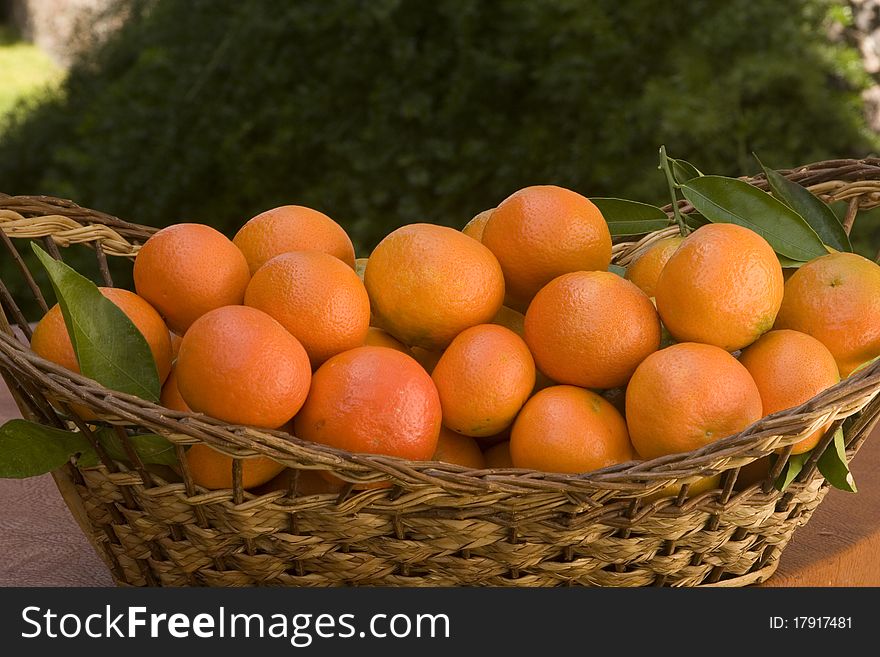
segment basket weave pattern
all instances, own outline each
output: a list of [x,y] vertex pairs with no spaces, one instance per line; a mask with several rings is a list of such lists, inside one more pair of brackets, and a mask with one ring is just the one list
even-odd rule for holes
[[[25,418],[66,429],[75,426],[90,436],[90,427],[69,410],[72,403],[87,408],[113,427],[129,448],[124,427],[159,433],[175,443],[183,481],[153,467],[144,467],[130,447],[131,464],[116,462],[99,451],[103,464],[89,469],[66,466],[52,473],[69,508],[120,585],[149,586],[336,586],[340,585],[441,586],[470,585],[509,586],[599,585],[604,586],[740,586],[765,580],[775,569],[780,555],[797,527],[804,525],[829,489],[811,459],[784,493],[770,483],[788,458],[791,444],[829,422],[833,423],[815,454],[830,441],[835,428],[844,425],[848,460],[853,457],[880,417],[880,361],[869,366],[801,406],[766,417],[740,433],[690,453],[621,465],[578,476],[518,470],[467,470],[459,466],[343,452],[303,441],[284,433],[229,425],[201,415],[176,412],[106,388],[38,357],[26,346],[31,331],[5,280],[0,284],[0,369]],[[15,260],[30,291],[45,310],[46,303],[19,253],[25,253],[19,238],[38,239],[57,258],[67,247],[94,251],[104,284],[112,284],[106,257],[132,258],[155,228],[140,226],[51,197],[13,197],[0,194],[0,250]],[[880,205],[880,159],[827,161],[783,173],[826,200],[847,200],[850,224],[857,210]],[[289,490],[257,495],[241,489],[241,459],[266,455],[292,468],[328,470],[351,483],[391,480],[392,488],[360,490],[347,486],[338,494],[298,495],[295,476]],[[205,491],[194,484],[181,458],[187,445],[203,442],[234,457],[232,490]],[[686,483],[721,473],[721,487],[690,497],[685,486],[677,496],[648,501],[645,497],[670,484]],[[739,479],[740,468],[781,448],[774,470],[765,480],[745,486]],[[677,231],[674,227],[613,247],[613,261],[624,266],[657,239]],[[764,189],[767,181],[758,176],[748,181]]]

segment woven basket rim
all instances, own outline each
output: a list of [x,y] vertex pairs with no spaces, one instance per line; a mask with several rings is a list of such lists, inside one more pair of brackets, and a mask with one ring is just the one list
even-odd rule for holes
[[[114,417],[110,424],[130,423],[154,429],[180,445],[204,442],[229,454],[245,458],[263,454],[291,467],[329,470],[349,481],[372,481],[392,477],[409,484],[431,483],[447,489],[459,488],[507,491],[564,491],[572,494],[594,492],[598,489],[639,492],[682,477],[705,476],[720,473],[722,464],[734,462],[741,466],[796,441],[805,434],[836,419],[845,418],[880,400],[880,359],[802,404],[764,417],[737,433],[713,442],[697,450],[616,465],[582,474],[565,474],[513,468],[476,470],[436,461],[414,461],[392,456],[356,453],[325,446],[283,432],[227,423],[201,414],[171,411],[155,403],[108,389],[94,381],[40,358],[18,339],[0,332],[0,352],[15,361],[18,367],[52,384],[57,392],[70,396],[99,414],[99,418]],[[880,205],[880,158],[825,160],[781,172],[804,186],[822,185],[846,192],[846,183],[876,182],[869,192],[860,187],[859,200],[866,194],[877,194],[867,205]],[[126,222],[114,216],[84,208],[68,200],[45,196],[12,196],[0,193],[0,208],[13,205],[17,212],[39,215],[56,211],[94,223],[110,226],[129,239],[151,235],[157,228]],[[742,178],[760,188],[767,188],[764,174]],[[651,233],[639,240],[622,243],[637,248]]]
[[[849,412],[841,412],[835,403],[855,390],[870,398],[880,390],[880,358],[800,405],[764,416],[741,431],[695,450],[643,460],[635,460],[580,474],[555,473],[517,468],[477,470],[437,461],[415,461],[393,456],[351,452],[315,443],[286,432],[224,422],[203,414],[172,411],[156,403],[103,387],[93,380],[65,369],[38,356],[18,340],[0,332],[0,341],[14,347],[25,360],[57,381],[68,380],[76,389],[85,390],[106,403],[121,402],[132,409],[162,417],[162,422],[130,412],[132,422],[140,424],[142,419],[156,426],[166,425],[173,443],[190,444],[202,441],[243,458],[263,453],[247,445],[236,447],[235,440],[218,436],[219,431],[234,436],[247,436],[252,443],[277,450],[277,439],[292,443],[302,450],[326,457],[327,465],[341,466],[341,462],[378,469],[410,483],[418,483],[420,478],[412,476],[418,472],[442,477],[452,483],[514,484],[533,491],[539,480],[554,487],[578,484],[592,484],[600,488],[616,488],[619,483],[640,481],[648,483],[673,479],[704,466],[704,476],[714,474],[712,463],[719,459],[748,456],[761,441],[771,437],[780,439],[774,444],[782,446],[794,443],[805,433],[804,423],[821,426],[835,419],[848,416],[860,410],[861,404]],[[203,434],[198,438],[180,438],[193,431]],[[101,410],[86,402],[94,410]]]

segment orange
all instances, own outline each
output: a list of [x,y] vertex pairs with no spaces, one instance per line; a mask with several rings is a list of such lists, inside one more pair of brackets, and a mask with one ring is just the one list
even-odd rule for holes
[[411,351],[402,343],[382,329],[370,326],[368,330],[363,345],[366,346],[374,346],[390,348],[412,356]]
[[504,441],[487,448],[484,452],[484,456],[486,464],[486,468],[496,469],[505,468],[514,468],[510,453],[510,441]]
[[624,419],[612,405],[596,393],[573,386],[560,385],[544,389],[528,400],[513,425],[510,443],[510,453],[515,467],[551,472],[570,473],[582,473],[633,460],[634,454]]
[[290,491],[293,484],[296,496],[306,496],[322,494],[338,493],[344,482],[335,476],[332,481],[321,474],[321,471],[302,469],[285,468],[281,473],[269,481],[253,490],[255,494],[261,495],[277,491]]
[[[721,474],[705,477],[701,477],[689,483],[689,487],[686,496],[688,498],[692,498],[707,491],[721,488]],[[657,491],[642,498],[644,502],[649,502],[668,497],[677,497],[685,483],[679,484],[671,484]]]
[[[806,334],[791,330],[774,330],[765,334],[757,341],[745,349],[740,357],[740,361],[750,373],[758,388],[763,404],[763,416],[800,405],[829,387],[839,382],[840,378],[836,362],[830,351],[818,340]],[[810,434],[793,446],[792,454],[799,454],[810,450],[818,443],[830,423]]]
[[431,460],[461,465],[472,469],[482,469],[486,468],[486,462],[478,443],[471,437],[459,434],[445,427],[441,427],[436,450]]
[[649,298],[632,283],[610,272],[591,271],[565,274],[548,283],[534,298],[527,311],[525,321],[525,339],[534,356],[537,367],[555,382],[593,388],[610,388],[624,385],[642,360],[659,348],[661,336],[659,316]]
[[573,191],[561,187],[547,185],[522,188],[507,198],[493,211],[484,229],[482,241],[497,257],[503,271],[508,295],[518,303],[525,304],[545,285],[558,276],[570,272],[586,270],[607,270],[610,263],[612,242],[608,227],[599,209],[585,197]]
[[783,288],[782,270],[774,251],[764,238],[749,229],[733,224],[708,224],[699,228],[686,238],[668,260],[661,273],[655,290],[656,304],[664,325],[677,342],[698,342],[715,345],[729,351],[740,349],[750,344],[772,327],[782,302]]
[[185,402],[180,394],[177,382],[176,362],[172,367],[171,371],[162,388],[160,398],[160,404],[166,408],[173,410],[185,412],[192,412],[192,410]]
[[427,224],[412,224],[397,229],[384,238],[370,256],[365,273],[365,281],[372,305],[372,309],[382,328],[406,344],[436,350],[447,346],[458,333],[471,326],[490,322],[501,307],[504,295],[504,278],[498,262],[489,250],[479,242],[451,228]]
[[233,240],[245,257],[252,275],[264,264],[279,254],[295,251],[319,251],[334,256],[354,269],[355,255],[351,240],[341,226],[322,212],[306,207],[294,205],[285,205],[261,213],[252,218],[238,231]]
[[636,370],[627,387],[625,404],[627,422],[632,442],[639,455],[646,459],[693,450],[739,432],[762,417],[762,403],[757,386],[746,368],[727,352],[717,346],[695,343],[680,343],[656,352],[644,360]]
[[440,400],[431,378],[413,358],[392,349],[365,346],[347,351],[330,358],[314,374],[311,389],[305,404],[294,420],[295,433],[298,437],[352,452],[382,454],[416,460],[429,460],[433,455],[437,446],[441,420]]
[[498,433],[511,424],[535,386],[535,368],[532,356],[524,340],[508,329],[492,324],[483,324],[465,330],[455,338],[440,358],[431,375],[440,396],[444,425],[456,432],[469,436],[487,437]]
[[[199,443],[191,446],[186,453],[187,466],[196,484],[210,490],[229,489],[233,488],[233,459],[204,444]],[[242,488],[247,489],[256,487],[267,482],[284,470],[285,466],[267,457],[259,456],[242,460]]]
[[810,261],[797,270],[785,284],[785,293],[775,327],[793,329],[813,336],[825,345],[835,357],[841,377],[847,377],[861,365],[880,355],[880,265],[853,253],[833,253]]
[[466,224],[462,230],[463,233],[481,242],[485,226],[492,213],[494,208],[479,213],[475,216]]
[[309,356],[312,366],[316,367],[335,354],[362,345],[366,338],[370,320],[370,302],[364,285],[352,268],[333,256],[317,251],[300,251],[281,254],[270,260],[255,273],[245,293],[244,304],[263,311],[275,319],[300,341]]
[[135,287],[138,294],[151,303],[165,319],[170,329],[182,336],[195,320],[211,310],[228,305],[241,304],[250,276],[245,258],[236,246],[223,235],[211,227],[199,224],[176,224],[163,229],[151,236],[138,252],[133,269]]
[[[141,297],[127,290],[119,288],[99,287],[100,293],[123,311],[145,338],[149,346],[156,364],[160,385],[167,378],[171,368],[171,340],[167,327],[157,311]],[[36,354],[73,372],[81,373],[59,304],[55,304],[46,314],[35,327],[31,342],[31,348]]]
[[268,315],[259,310],[245,306],[227,306],[212,311],[197,320],[184,335],[176,367],[178,388],[183,399],[190,408],[230,423],[252,425],[265,428],[279,428],[299,411],[309,390],[311,371],[307,354],[299,341]]
[[668,260],[681,244],[684,238],[680,236],[673,236],[659,240],[627,267],[625,277],[636,285],[649,297],[655,297],[656,286],[663,268]]

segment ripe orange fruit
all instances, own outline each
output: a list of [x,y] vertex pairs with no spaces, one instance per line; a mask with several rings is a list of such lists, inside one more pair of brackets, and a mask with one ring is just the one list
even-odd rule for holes
[[394,349],[410,356],[412,356],[411,350],[402,343],[382,329],[370,326],[368,330],[363,345],[366,346],[374,346]]
[[182,398],[190,408],[227,422],[269,428],[279,428],[299,411],[309,390],[311,371],[307,354],[299,342],[276,321],[262,311],[245,306],[227,306],[212,311],[197,320],[184,335],[176,367],[178,387]]
[[380,347],[359,347],[331,357],[314,374],[311,389],[305,404],[294,420],[295,434],[301,438],[352,452],[382,454],[417,460],[427,460],[432,457],[437,446],[441,420],[440,400],[430,377],[413,358],[397,351]]
[[191,412],[192,410],[183,399],[178,388],[177,380],[176,363],[172,367],[171,372],[162,387],[160,398],[160,404],[166,408],[173,410],[185,412]]
[[486,468],[498,469],[505,468],[514,468],[510,453],[510,442],[507,440],[496,444],[486,449],[483,454],[486,462]]
[[582,473],[633,460],[634,454],[624,419],[610,403],[591,391],[568,385],[561,385],[544,389],[528,400],[514,423],[511,433],[510,453],[515,467],[551,472],[570,473]]
[[861,365],[880,355],[880,266],[856,254],[840,252],[816,258],[799,268],[786,283],[784,297],[775,328],[793,329],[813,336],[825,345],[834,356],[841,376],[845,378]]
[[486,437],[496,434],[509,426],[533,390],[535,383],[535,370],[533,358],[524,341],[509,329],[492,324],[483,324],[467,329],[455,337],[438,361],[431,375],[440,396],[444,425],[461,435]]
[[[757,341],[745,349],[740,357],[740,361],[750,373],[756,384],[763,403],[763,416],[800,405],[829,387],[839,382],[840,378],[836,362],[830,351],[818,340],[806,334],[791,330],[774,330],[765,334]],[[831,423],[805,437],[793,446],[792,454],[798,454],[811,450],[818,442]]]
[[406,344],[432,350],[443,348],[461,331],[471,326],[490,322],[501,307],[504,295],[504,281],[500,266],[490,251],[479,242],[451,228],[428,224],[412,224],[397,229],[384,238],[370,256],[365,273],[365,281],[374,314],[384,329]]
[[[157,311],[146,301],[136,294],[122,288],[99,287],[100,293],[123,311],[145,338],[149,346],[156,364],[160,385],[168,377],[171,367],[171,340],[167,327]],[[81,373],[59,304],[55,304],[46,314],[35,327],[31,341],[31,349],[40,356],[73,372]]]
[[255,273],[245,293],[244,304],[259,309],[271,316],[299,340],[309,356],[312,366],[316,367],[335,354],[362,345],[367,335],[370,319],[370,302],[365,287],[353,269],[331,255],[316,251],[300,251],[281,254],[270,260]]
[[322,212],[306,207],[294,205],[285,205],[260,213],[245,223],[232,240],[245,256],[252,275],[264,264],[279,254],[295,251],[320,251],[334,256],[354,269],[355,257],[353,245],[345,230],[337,223]]
[[763,416],[762,403],[757,386],[746,368],[727,352],[717,346],[695,343],[680,343],[651,354],[638,367],[629,382],[626,393],[626,416],[632,442],[639,455],[646,459],[693,450],[740,431]]
[[537,367],[555,382],[593,388],[610,388],[624,385],[642,360],[659,348],[661,335],[659,317],[649,298],[632,283],[612,273],[603,271],[582,271],[563,275],[548,283],[534,298],[527,311],[525,321],[525,339],[534,356]]
[[682,242],[684,238],[680,236],[673,236],[659,240],[627,267],[625,277],[636,285],[649,297],[655,296],[657,282],[666,263]]
[[264,484],[251,491],[256,494],[261,495],[277,491],[290,491],[292,484],[295,488],[296,496],[305,496],[334,493],[338,493],[344,481],[334,476],[332,480],[322,475],[320,471],[303,469],[286,468],[280,474]]
[[561,187],[546,185],[523,188],[505,199],[493,212],[484,229],[482,241],[497,257],[503,271],[508,295],[518,303],[525,304],[544,286],[556,277],[570,272],[588,270],[607,270],[611,259],[611,235],[601,212],[590,200],[575,192]]
[[493,208],[479,213],[475,216],[466,224],[462,230],[463,233],[481,242],[485,226],[495,208]]
[[436,449],[430,460],[456,464],[475,469],[484,469],[486,465],[485,459],[477,442],[471,437],[459,434],[445,427],[441,427]]
[[[689,483],[689,487],[686,496],[691,498],[710,490],[721,488],[721,474],[705,477],[701,477]],[[642,498],[644,502],[649,502],[668,497],[677,497],[685,483],[681,484],[671,484],[665,487],[660,490]]]
[[138,294],[148,301],[165,319],[172,331],[182,335],[197,318],[212,310],[223,306],[241,304],[250,276],[245,258],[236,246],[222,234],[209,226],[198,224],[176,224],[160,230],[149,238],[137,254],[133,271],[135,287]]
[[668,260],[661,273],[655,289],[656,304],[664,325],[678,342],[698,342],[715,345],[729,351],[740,349],[750,344],[772,327],[782,302],[783,286],[782,270],[775,253],[765,239],[753,231],[734,224],[708,224],[699,228],[686,238]]
[[[229,489],[233,488],[233,459],[205,444],[198,443],[191,446],[186,453],[187,466],[196,484],[210,490]],[[267,482],[284,470],[285,466],[267,457],[259,456],[242,460],[242,488],[251,489]]]

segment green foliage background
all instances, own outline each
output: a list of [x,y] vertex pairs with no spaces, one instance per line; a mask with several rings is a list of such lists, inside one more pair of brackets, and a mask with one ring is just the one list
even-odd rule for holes
[[[736,175],[759,171],[751,152],[776,169],[831,157],[860,156],[878,147],[877,137],[866,129],[859,92],[868,82],[856,52],[826,39],[828,21],[846,19],[840,4],[826,0],[759,2],[752,0],[593,0],[435,0],[304,0],[292,1],[133,0],[115,7],[129,16],[122,29],[96,47],[83,49],[61,90],[19,107],[0,134],[0,189],[8,193],[57,195],[142,223],[160,225],[187,220],[214,224],[230,235],[255,213],[286,202],[308,205],[328,213],[348,229],[361,256],[398,225],[424,220],[461,227],[470,217],[528,184],[556,183],[590,196],[615,196],[664,203],[664,179],[656,169],[658,145],[712,173]],[[877,221],[860,226],[862,252],[877,251],[869,241]]]

